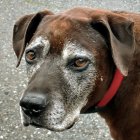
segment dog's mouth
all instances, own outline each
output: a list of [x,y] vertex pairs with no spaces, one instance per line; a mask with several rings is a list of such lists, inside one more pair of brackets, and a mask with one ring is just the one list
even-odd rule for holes
[[[32,121],[29,122],[25,121],[24,120],[23,124],[26,128],[27,127],[30,125],[37,128],[42,128],[47,129],[53,131],[63,131],[69,129],[71,129],[74,125],[76,121],[74,121],[69,125],[66,127],[62,129],[59,129],[55,128],[55,125],[54,128],[51,128],[44,125],[42,125],[36,122]],[[77,119],[76,118],[76,120],[77,120]]]
[[26,127],[30,126],[29,125],[33,126],[37,128],[43,128],[43,125],[40,124],[35,122],[28,118],[29,119],[24,119],[23,125]]
[[[28,125],[30,125],[37,128],[42,128],[46,129],[46,128],[46,127],[43,126],[39,124],[33,122]],[[75,122],[72,123],[72,124],[63,130],[58,130],[59,131],[63,131],[69,129],[70,129],[74,126]],[[47,129],[48,129],[52,131],[58,131],[56,130],[51,128],[48,128],[47,126]]]
[[75,121],[71,124],[65,128],[60,130],[59,128],[58,130],[53,128],[49,128],[47,127],[32,121],[33,122],[23,122],[23,125],[26,127],[30,125],[37,128],[42,128],[47,129],[53,131],[59,131],[57,132],[63,131],[69,129],[71,129],[74,125],[76,121]]
[[33,122],[29,124],[37,128],[43,128],[43,126],[39,124]]
[[78,108],[73,111],[66,112],[65,109],[63,112],[62,108],[59,112],[54,106],[55,109],[49,110],[47,110],[43,112],[39,115],[37,116],[33,114],[29,114],[29,112],[27,115],[25,111],[21,109],[21,114],[22,124],[27,127],[28,126],[34,126],[34,127],[47,129],[53,131],[59,132],[72,128],[75,123],[76,121],[77,123],[80,113],[80,109],[82,108]]
[[42,128],[57,132],[59,132],[72,128],[77,121],[79,117],[78,116],[70,120],[68,119],[69,117],[64,120],[59,124],[53,125],[49,125],[49,122],[43,122],[45,123],[41,122],[44,121],[40,118],[33,118],[29,117],[25,114],[23,112],[23,116],[24,118],[22,122],[25,127],[27,127],[31,125],[32,126],[38,128]]

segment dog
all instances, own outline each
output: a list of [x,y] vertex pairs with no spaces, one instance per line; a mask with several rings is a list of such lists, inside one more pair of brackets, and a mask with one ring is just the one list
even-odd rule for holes
[[140,140],[140,59],[140,14],[120,11],[114,11],[95,9],[84,7],[78,7],[56,14],[54,14],[48,10],[41,11],[35,14],[26,15],[22,17],[15,23],[13,31],[13,48],[18,60],[17,67],[19,65],[24,53],[27,67],[27,75],[29,80],[28,85],[20,101],[21,115],[24,126],[32,125],[37,127],[44,128],[54,131],[62,131],[71,128],[78,119],[80,113],[86,113],[97,112],[105,119],[110,129],[112,137],[116,140]]

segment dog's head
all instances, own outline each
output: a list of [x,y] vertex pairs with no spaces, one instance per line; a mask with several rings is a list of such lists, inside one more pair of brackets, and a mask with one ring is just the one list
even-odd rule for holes
[[132,21],[112,12],[107,11],[95,10],[87,8],[77,8],[55,15],[51,12],[47,11],[40,12],[36,14],[28,15],[24,16],[15,23],[13,37],[13,47],[18,59],[18,66],[19,64],[24,52],[25,52],[25,58],[27,65],[27,72],[29,79],[28,86],[23,95],[20,102],[23,121],[24,125],[29,125],[29,124],[45,128],[56,131],[61,131],[66,129],[73,125],[80,113],[85,111],[92,106],[93,106],[102,98],[110,83],[115,69],[119,69],[124,76],[127,76],[129,64],[132,57],[134,48],[133,45],[133,25]]

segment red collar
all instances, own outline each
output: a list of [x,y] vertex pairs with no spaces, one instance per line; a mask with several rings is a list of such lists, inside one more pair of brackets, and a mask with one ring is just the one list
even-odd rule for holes
[[98,108],[106,106],[116,94],[121,84],[124,77],[123,76],[119,70],[117,69],[114,75],[114,77],[111,84],[109,88],[105,94],[103,98],[96,106],[97,108],[100,107]]
[[114,76],[114,77],[110,86],[104,96],[102,100],[101,98],[101,102],[100,100],[98,104],[93,107],[89,108],[85,113],[84,111],[84,115],[86,113],[92,113],[99,112],[103,110],[104,110],[104,109],[106,106],[116,94],[122,82],[124,77],[118,69],[116,69]]

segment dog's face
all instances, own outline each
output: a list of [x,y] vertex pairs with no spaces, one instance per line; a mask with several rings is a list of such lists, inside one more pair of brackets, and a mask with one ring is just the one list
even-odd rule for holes
[[[22,97],[20,102],[21,108],[21,114],[24,125],[32,125],[45,128],[56,131],[61,131],[71,127],[79,117],[80,112],[84,112],[90,107],[96,104],[103,96],[104,92],[108,87],[110,83],[114,69],[117,66],[124,75],[127,75],[128,66],[125,64],[129,61],[123,57],[131,57],[131,53],[133,41],[132,35],[130,34],[131,28],[127,29],[127,34],[128,42],[124,39],[119,40],[119,38],[123,36],[126,31],[123,29],[124,25],[128,26],[128,20],[118,16],[123,22],[123,26],[118,24],[120,31],[113,29],[115,25],[110,25],[107,21],[102,19],[102,12],[97,16],[90,16],[93,10],[85,8],[77,8],[79,9],[74,9],[61,14],[55,15],[47,11],[39,13],[35,15],[29,15],[22,18],[15,24],[13,40],[14,49],[19,60],[21,59],[23,52],[25,52],[25,58],[27,66],[27,73],[29,80],[29,84]],[[123,46],[123,48],[117,48],[118,44]],[[101,18],[103,22],[100,22]]]

